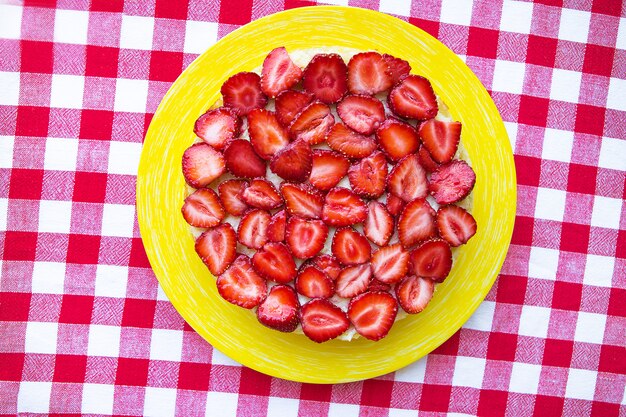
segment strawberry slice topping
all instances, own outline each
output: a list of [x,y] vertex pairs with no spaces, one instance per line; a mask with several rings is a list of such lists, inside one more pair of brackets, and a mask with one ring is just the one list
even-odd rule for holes
[[247,205],[266,210],[274,209],[282,206],[283,201],[279,193],[271,182],[262,178],[255,178],[250,182],[249,186],[242,190],[240,197]]
[[440,165],[432,159],[430,154],[425,146],[421,146],[418,153],[418,156],[420,164],[427,172],[432,172],[438,169]]
[[266,162],[256,154],[249,140],[237,139],[230,142],[226,147],[224,151],[224,156],[226,167],[233,175],[247,178],[264,177],[266,172]]
[[452,264],[452,253],[450,247],[446,241],[439,239],[433,239],[422,244],[410,253],[410,257],[412,268],[412,272],[417,276],[430,278],[437,282],[443,282],[450,272]]
[[394,195],[388,192],[387,197],[386,205],[387,209],[392,216],[396,216],[400,215],[406,203],[401,198]]
[[194,188],[200,188],[208,186],[211,182],[222,175],[225,171],[225,160],[221,153],[205,143],[196,143],[185,150],[182,159],[182,172],[187,183]]
[[268,242],[263,247],[255,253],[252,259],[253,266],[257,273],[266,279],[274,281],[281,284],[287,283],[291,281],[295,278],[297,273],[296,266],[294,259],[288,248],[285,244],[277,242]]
[[345,265],[354,265],[363,263],[369,261],[371,254],[371,247],[367,239],[361,234],[351,228],[347,227],[336,230],[336,231],[333,237],[331,249],[333,254],[339,262]]
[[276,97],[279,93],[290,88],[299,82],[302,76],[302,70],[292,61],[284,47],[279,47],[271,51],[264,60],[262,68],[261,81],[261,88],[264,94],[272,98]]
[[345,313],[338,307],[326,299],[314,299],[302,306],[300,313],[300,320],[302,325],[302,329],[305,335],[314,342],[321,343],[336,338],[346,331],[350,325],[348,318]]
[[218,150],[222,150],[226,143],[239,135],[241,127],[241,120],[233,109],[221,107],[216,109],[208,111],[202,115],[196,120],[194,128],[194,133],[207,144]]
[[410,73],[411,68],[410,64],[406,61],[388,54],[382,54],[383,58],[389,67],[391,74],[392,79],[394,84],[395,84]]
[[337,102],[344,96],[347,91],[347,67],[342,58],[336,54],[317,54],[311,60],[303,72],[303,86],[305,90],[313,94],[319,100],[328,104]]
[[361,95],[348,95],[337,106],[337,110],[338,114],[344,123],[350,128],[358,133],[365,135],[371,135],[380,125],[385,119],[385,112],[383,104],[377,99],[369,96]]
[[310,298],[331,298],[335,291],[334,285],[334,281],[322,271],[313,265],[305,265],[300,271],[295,282],[295,287],[298,293]]
[[342,297],[350,298],[367,291],[372,275],[371,265],[368,262],[363,264],[357,265],[344,268],[339,275],[335,283],[336,289],[336,294]]
[[387,245],[394,231],[394,218],[388,211],[383,204],[377,201],[370,201],[368,205],[368,213],[364,225],[364,234],[369,240],[379,246],[383,246]]
[[387,180],[387,187],[389,192],[396,195],[406,202],[419,198],[425,198],[428,194],[428,183],[425,171],[419,163],[419,159],[415,153],[402,158],[392,170]]
[[328,233],[328,227],[320,220],[314,220],[291,216],[287,222],[285,236],[286,242],[294,255],[299,258],[304,259],[310,258],[316,255],[323,249]]
[[248,209],[248,205],[241,198],[241,194],[248,185],[248,182],[244,180],[238,180],[232,179],[223,182],[218,186],[219,196],[224,209],[230,214],[234,216],[240,216]]
[[182,207],[182,214],[188,224],[195,227],[208,228],[216,226],[222,221],[225,215],[224,210],[216,193],[211,189],[202,188],[197,190],[186,198]]
[[308,179],[312,168],[312,152],[309,144],[303,140],[298,140],[289,144],[274,155],[270,162],[270,170],[287,181],[302,182]]
[[391,289],[391,285],[383,282],[375,278],[373,278],[370,282],[368,289],[368,291],[373,292],[379,291],[383,292],[387,292]]
[[345,177],[350,166],[349,160],[342,155],[333,151],[316,149],[312,155],[312,168],[309,181],[313,186],[320,190],[325,191],[329,190],[337,185],[343,177]]
[[327,104],[316,101],[307,106],[299,113],[295,117],[289,126],[289,133],[293,140],[303,140],[312,145],[318,144],[322,142],[331,128],[335,123],[335,118]]
[[397,285],[395,290],[398,301],[403,310],[410,314],[415,314],[423,311],[432,298],[434,291],[434,284],[431,279],[414,276],[407,276]]
[[284,199],[286,208],[289,214],[306,218],[320,218],[322,215],[322,211],[324,203],[324,197],[318,192],[315,189],[300,185],[285,183],[283,183],[280,188],[281,193]]
[[289,126],[291,123],[300,112],[313,101],[313,95],[303,91],[288,90],[280,93],[275,100],[275,110],[278,121],[284,126]]
[[386,336],[393,325],[398,309],[398,305],[394,297],[385,292],[368,292],[352,299],[349,305],[348,312],[348,316],[350,320],[359,334],[368,339],[375,341],[379,340]]
[[376,141],[372,138],[358,134],[342,124],[339,123],[334,125],[327,135],[326,139],[329,147],[334,150],[343,154],[350,158],[363,158],[370,155],[377,147]]
[[398,233],[400,241],[406,249],[422,241],[436,236],[437,232],[435,221],[435,212],[430,205],[425,199],[416,199],[407,204],[401,214],[398,221]]
[[336,280],[340,273],[342,269],[340,263],[331,255],[319,255],[312,259],[311,258],[311,263],[327,274],[332,280]]
[[414,153],[418,150],[420,142],[418,134],[415,128],[408,124],[395,119],[388,119],[376,130],[376,135],[381,149],[391,161],[397,161],[410,154]]
[[436,222],[440,236],[449,243],[451,247],[456,247],[466,243],[469,239],[475,235],[477,228],[476,222],[472,215],[462,208],[458,206],[451,205],[442,207],[437,211]]
[[232,76],[224,82],[221,88],[221,93],[223,97],[224,107],[232,108],[238,115],[247,115],[252,109],[264,107],[267,103],[267,98],[263,93],[261,89],[261,80],[258,74],[250,72],[241,72]]
[[434,161],[440,164],[451,162],[457,150],[460,139],[461,131],[462,126],[460,122],[447,121],[432,119],[421,124],[419,128],[419,134],[427,150]]
[[435,94],[429,80],[421,76],[415,75],[408,75],[397,84],[391,91],[388,97],[388,104],[392,111],[398,116],[423,120],[434,118],[438,112],[438,106]]
[[397,243],[392,245],[381,248],[372,255],[371,263],[374,276],[383,283],[390,284],[396,283],[405,276],[409,269],[409,262],[410,258],[408,253],[403,249],[401,244]]
[[382,152],[377,151],[359,161],[351,166],[348,172],[348,177],[353,191],[360,196],[371,198],[378,198],[385,192],[386,179],[388,172],[387,160]]
[[262,324],[270,328],[283,332],[293,332],[297,327],[299,323],[299,312],[300,304],[296,293],[293,288],[287,285],[278,284],[272,287],[266,297],[260,304],[256,312],[258,321]]
[[248,212],[242,217],[238,227],[238,242],[252,249],[260,249],[267,241],[267,231],[272,216],[265,210],[256,209]]
[[370,95],[379,93],[388,89],[393,85],[393,79],[391,71],[388,64],[385,60],[382,55],[376,52],[365,52],[354,55],[348,63],[348,88],[351,93],[356,94],[366,94]]
[[457,202],[465,198],[471,191],[475,185],[476,177],[475,173],[471,167],[463,160],[454,160],[448,164],[440,166],[431,176],[429,190],[434,197],[438,204],[449,204]]
[[239,255],[229,268],[217,278],[216,283],[217,289],[219,293],[226,301],[244,308],[250,309],[260,304],[262,300],[266,297],[267,291],[266,281],[256,273],[251,264],[249,256],[243,255]]
[[236,250],[237,238],[234,230],[230,224],[221,224],[206,231],[199,236],[195,243],[195,249],[199,256],[212,274],[216,276],[223,273],[235,259],[236,255]]
[[286,220],[286,210],[281,210],[273,215],[267,230],[267,237],[269,241],[278,242],[283,242],[285,238]]
[[364,201],[351,191],[345,188],[339,187],[335,187],[329,191],[325,198],[321,215],[323,221],[330,226],[340,227],[349,226],[354,224],[361,223],[367,218],[367,207]]
[[251,143],[256,153],[263,159],[268,160],[279,151],[289,144],[289,137],[287,129],[280,124],[275,113],[264,109],[253,109],[248,116],[248,130]]

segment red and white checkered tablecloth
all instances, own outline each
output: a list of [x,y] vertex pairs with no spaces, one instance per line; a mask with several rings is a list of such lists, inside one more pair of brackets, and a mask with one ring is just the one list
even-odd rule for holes
[[211,347],[184,322],[161,291],[145,255],[136,220],[135,199],[136,172],[144,135],[158,104],[173,81],[194,58],[221,37],[249,21],[284,9],[315,4],[298,0],[158,0],[154,3],[131,0],[43,0],[0,5],[0,414],[43,414],[263,416],[413,416],[417,415],[492,416],[626,416],[626,4],[619,0],[458,1],[452,0],[334,0],[327,3],[366,7],[395,15],[431,33],[464,59],[490,92],[505,122],[514,150],[518,182],[518,207],[512,244],[498,280],[475,314],[451,339],[422,360],[394,373],[362,382],[334,385],[308,385],[271,378],[239,365]]

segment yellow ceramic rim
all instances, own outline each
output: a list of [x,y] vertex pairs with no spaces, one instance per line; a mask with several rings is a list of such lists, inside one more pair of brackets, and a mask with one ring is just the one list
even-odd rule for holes
[[[223,353],[244,365],[269,375],[295,381],[315,383],[337,383],[367,379],[397,370],[426,355],[446,340],[463,325],[488,293],[503,263],[511,238],[516,206],[516,179],[511,149],[502,120],[492,100],[476,76],[453,52],[427,33],[406,22],[382,13],[351,7],[319,6],[289,10],[257,20],[227,35],[195,60],[179,77],[163,99],[150,125],[142,151],[137,184],[138,218],[142,237],[150,263],[165,293],[182,316],[202,337]],[[195,119],[218,99],[220,86],[231,74],[259,67],[268,52],[279,45],[289,50],[338,46],[389,53],[409,61],[414,72],[430,79],[436,92],[450,108],[452,116],[463,123],[462,140],[477,174],[473,212],[478,224],[478,233],[462,250],[447,281],[438,286],[433,300],[425,311],[396,323],[387,337],[379,342],[371,342],[361,338],[352,342],[332,341],[319,345],[298,334],[285,334],[267,329],[258,323],[254,314],[225,302],[216,291],[214,279],[195,253],[193,238],[180,212],[186,189],[181,170],[181,154],[194,141],[193,126]]]

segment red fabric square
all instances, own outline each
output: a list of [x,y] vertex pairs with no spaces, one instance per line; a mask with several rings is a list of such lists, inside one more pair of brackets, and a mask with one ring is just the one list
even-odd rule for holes
[[471,55],[480,57],[496,59],[498,47],[498,37],[499,31],[476,27],[470,27],[469,32],[467,55]]
[[108,77],[117,78],[118,63],[119,49],[117,48],[90,45],[86,45],[86,58],[85,75],[87,76]]
[[79,138],[109,140],[111,139],[114,113],[112,111],[98,110],[83,110],[81,114]]
[[493,360],[513,361],[515,359],[515,355],[517,344],[517,335],[497,332],[490,333],[487,351],[487,358]]
[[302,0],[285,0],[284,5],[284,9],[286,10],[293,9],[301,7],[314,6],[318,4],[312,1]]
[[24,364],[24,359],[25,355],[22,353],[4,353],[0,352],[0,362],[3,366],[0,366],[0,381],[22,381],[22,372]]
[[91,11],[114,12],[122,12],[124,7],[124,0],[91,0],[91,4],[90,9]]
[[75,175],[74,191],[73,196],[73,201],[78,202],[86,202],[103,203],[105,200],[106,190],[107,174],[102,173],[86,172],[78,171]]
[[24,0],[23,4],[24,6],[33,7],[38,7],[55,8],[57,3],[56,0]]
[[505,415],[508,393],[503,391],[491,390],[480,390],[477,415],[484,417],[499,417]]
[[515,219],[514,229],[511,243],[516,244],[528,246],[532,246],[532,240],[534,223],[534,219],[530,217],[518,216]]
[[140,267],[149,268],[150,266],[149,261],[144,248],[141,238],[132,238],[132,241],[130,255],[129,266],[134,267]]
[[25,136],[46,137],[48,134],[48,130],[50,114],[50,109],[46,107],[20,106],[17,111],[17,115],[15,129],[15,134],[18,136]]
[[151,328],[153,324],[155,310],[156,308],[156,301],[154,300],[137,299],[127,298],[124,303],[124,310],[122,318],[122,326],[146,328]]
[[626,289],[618,288],[610,288],[610,296],[608,309],[607,314],[613,316],[626,317]]
[[438,21],[427,20],[411,17],[409,19],[409,23],[413,24],[431,35],[436,38],[438,37],[439,27],[440,25]]
[[497,287],[497,301],[507,303],[520,305],[524,304],[527,282],[527,278],[522,276],[506,275],[500,275]]
[[622,2],[617,1],[595,0],[593,2],[591,11],[594,13],[601,13],[606,14],[617,17],[620,17],[621,15]]
[[63,295],[59,320],[59,323],[86,324],[90,324],[91,320],[94,302],[94,297],[92,296],[66,294]]
[[546,127],[549,108],[549,100],[542,98],[522,95],[520,101],[520,105],[518,121],[521,123],[530,125]]
[[518,155],[514,155],[514,160],[516,168],[517,182],[521,185],[525,185],[538,186],[541,172],[541,159],[533,157]]
[[123,358],[119,358],[116,374],[115,383],[118,385],[145,386],[147,383],[149,363],[149,360],[145,359]]
[[451,394],[451,386],[447,385],[437,385],[425,384],[422,388],[419,409],[422,411],[447,412]]
[[184,389],[206,391],[208,390],[211,370],[211,365],[198,363],[182,362],[179,370],[178,389]]
[[41,170],[15,168],[11,170],[11,176],[9,188],[9,198],[14,199],[19,199],[40,200],[43,186],[43,177],[44,171]]
[[529,35],[528,42],[526,62],[529,64],[541,65],[549,67],[554,67],[558,40],[557,39],[533,35]]
[[220,3],[221,7],[220,6],[219,22],[221,23],[237,25],[241,25],[251,22],[253,0],[232,0],[232,1]]
[[156,0],[155,11],[155,17],[160,18],[183,19],[187,19],[188,4],[188,0]]
[[569,165],[568,182],[567,191],[588,194],[595,194],[597,177],[598,173],[598,168],[594,166],[575,164],[573,163]]
[[626,362],[624,359],[626,354],[626,350],[623,346],[603,345],[601,348],[600,357],[600,361],[598,370],[601,372],[606,372],[618,374],[626,374]]
[[323,402],[330,402],[332,394],[332,385],[326,384],[313,384],[303,383],[301,387],[300,399],[305,400]]
[[34,261],[36,253],[37,237],[37,233],[33,232],[28,232],[6,231],[5,236],[3,256],[3,260]]
[[271,377],[260,373],[244,366],[241,371],[239,394],[244,394],[264,396],[269,396],[271,387]]
[[573,342],[568,340],[546,339],[545,343],[543,359],[543,365],[550,366],[569,367],[571,362],[573,350]]
[[31,299],[31,293],[0,292],[0,304],[3,308],[0,308],[0,321],[27,321],[28,319]]
[[606,109],[599,107],[581,104],[578,104],[576,108],[575,131],[581,133],[586,133],[599,136],[603,135],[605,117]]
[[98,260],[101,238],[100,236],[85,235],[77,234],[70,234],[67,253],[67,263],[86,264],[97,264]]
[[[619,229],[618,233],[616,249],[616,257],[622,258],[626,258],[626,230]],[[625,190],[626,192],[626,187]]]
[[442,355],[449,355],[454,356],[458,354],[459,345],[460,339],[460,331],[458,331],[453,335],[441,345],[435,349],[432,353]]
[[363,381],[362,390],[360,405],[371,406],[386,408],[389,408],[391,404],[391,399],[394,381],[388,380],[382,380],[371,379]]
[[583,72],[593,74],[610,77],[612,71],[615,49],[603,46],[588,43],[586,47],[583,68]]
[[614,416],[618,416],[620,411],[620,405],[610,403],[593,401],[592,404],[591,413],[590,417],[599,417]]
[[577,283],[557,281],[554,285],[552,307],[565,310],[577,311],[579,310],[582,297],[582,285]]
[[49,42],[26,40],[20,41],[21,51],[21,62],[20,71],[24,72],[41,73],[48,74],[52,73],[53,65],[53,43]]
[[54,371],[53,382],[78,383],[82,383],[85,379],[87,360],[87,356],[77,355],[57,354],[55,358],[55,367]]
[[[151,80],[160,81],[172,82],[179,76],[182,71],[183,61],[183,54],[178,52],[156,51],[152,51],[150,59],[150,72],[149,76]],[[229,2],[229,9],[231,6]]]
[[555,416],[559,416],[563,415],[564,399],[561,397],[550,396],[544,395],[537,395],[535,399],[534,411],[534,415]]
[[562,223],[560,249],[566,251],[582,253],[587,253],[590,236],[590,227],[591,226],[571,223]]

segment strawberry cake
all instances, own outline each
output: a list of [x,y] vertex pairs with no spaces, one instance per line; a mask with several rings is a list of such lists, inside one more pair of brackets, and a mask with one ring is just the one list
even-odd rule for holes
[[196,238],[195,250],[216,280],[217,291],[228,302],[253,311],[261,324],[281,332],[300,332],[319,344],[332,339],[349,340],[359,336],[375,341],[386,336],[397,319],[422,312],[432,297],[437,283],[443,282],[450,273],[458,247],[466,243],[478,229],[471,212],[471,194],[476,178],[460,142],[461,123],[453,120],[426,78],[412,73],[407,60],[372,51],[364,52],[343,48],[291,51],[282,47],[272,50],[257,71],[236,73],[221,86],[222,100],[198,118],[193,128],[198,140],[182,154],[182,171],[189,190],[181,211]]

